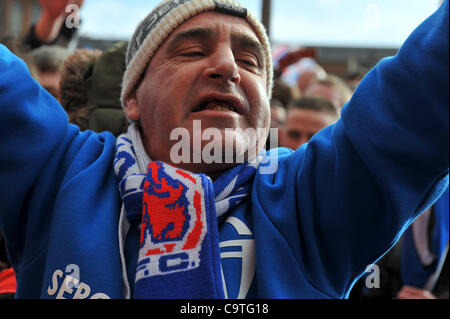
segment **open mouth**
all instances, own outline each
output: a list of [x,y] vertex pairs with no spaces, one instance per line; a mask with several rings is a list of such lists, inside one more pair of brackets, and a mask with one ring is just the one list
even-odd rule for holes
[[205,101],[192,110],[193,113],[196,113],[208,110],[213,111],[225,111],[223,112],[229,111],[237,113],[239,113],[238,108],[233,105],[229,102],[217,99],[213,99],[211,100]]

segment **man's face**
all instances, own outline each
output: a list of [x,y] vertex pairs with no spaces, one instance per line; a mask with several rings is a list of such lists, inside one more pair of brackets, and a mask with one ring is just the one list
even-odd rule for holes
[[[190,19],[175,30],[159,49],[152,59],[141,83],[135,93],[127,99],[126,111],[129,118],[141,122],[144,145],[149,156],[154,160],[172,163],[170,156],[171,147],[178,141],[171,141],[170,136],[173,129],[184,128],[190,132],[192,149],[193,140],[201,140],[201,136],[194,136],[194,120],[200,120],[202,131],[209,128],[218,128],[225,138],[225,129],[270,128],[270,111],[266,85],[267,81],[264,52],[258,38],[250,26],[244,19],[214,12],[206,12]],[[225,167],[214,165],[185,165],[183,163],[176,166],[196,172],[206,173]],[[236,143],[242,143],[243,136],[237,132],[233,134]],[[211,141],[201,141],[202,148]],[[263,140],[259,149],[265,144]]]
[[294,150],[298,149],[302,145],[306,143],[317,133],[322,129],[332,124],[337,120],[325,113],[312,110],[294,108],[294,109],[289,110],[286,123],[284,140],[285,142],[284,146]]

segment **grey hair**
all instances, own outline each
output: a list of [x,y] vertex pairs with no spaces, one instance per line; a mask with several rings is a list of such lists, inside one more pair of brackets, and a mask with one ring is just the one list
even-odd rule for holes
[[35,65],[39,72],[44,73],[51,73],[60,71],[63,67],[65,61],[69,56],[70,54],[68,49],[60,46],[51,46],[45,45],[31,51],[30,55]]

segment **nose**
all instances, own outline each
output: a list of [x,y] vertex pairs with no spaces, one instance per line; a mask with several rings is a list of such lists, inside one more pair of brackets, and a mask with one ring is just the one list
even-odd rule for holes
[[208,67],[204,70],[204,76],[207,80],[211,81],[212,80],[217,82],[230,83],[237,85],[241,82],[241,75],[240,77],[238,66],[237,66],[233,52],[231,48],[225,45],[218,47],[213,54],[211,54]]

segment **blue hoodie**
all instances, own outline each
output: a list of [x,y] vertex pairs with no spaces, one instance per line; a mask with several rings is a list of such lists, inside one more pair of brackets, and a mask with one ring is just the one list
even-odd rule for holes
[[411,286],[425,289],[433,290],[433,284],[429,285],[430,280],[435,283],[432,277],[436,271],[440,271],[440,263],[444,261],[446,257],[446,249],[449,243],[449,189],[447,189],[442,196],[433,207],[433,213],[431,217],[435,222],[430,234],[426,234],[429,238],[429,253],[435,256],[434,261],[430,264],[426,264],[426,262],[421,260],[418,247],[416,246],[412,226],[404,234],[401,247],[401,276],[403,285]]
[[[449,103],[448,24],[449,0],[412,34],[395,57],[382,60],[363,80],[349,103],[344,107],[341,120],[317,134],[308,144],[295,151],[279,149],[278,170],[272,174],[256,174],[253,180],[251,196],[233,209],[227,222],[219,225],[220,243],[234,243],[244,257],[222,258],[227,297],[290,298],[347,298],[353,284],[363,273],[367,265],[373,263],[392,247],[402,233],[422,211],[434,203],[448,185],[448,111]],[[24,63],[0,45],[0,228],[6,238],[7,250],[17,276],[17,298],[124,298],[124,290],[118,233],[119,216],[121,205],[117,181],[113,169],[115,138],[109,133],[80,132],[76,126],[70,125],[63,108],[32,79]],[[132,292],[138,248],[138,229],[131,229],[125,241],[126,271]],[[67,284],[72,275],[80,279],[77,286]]]

